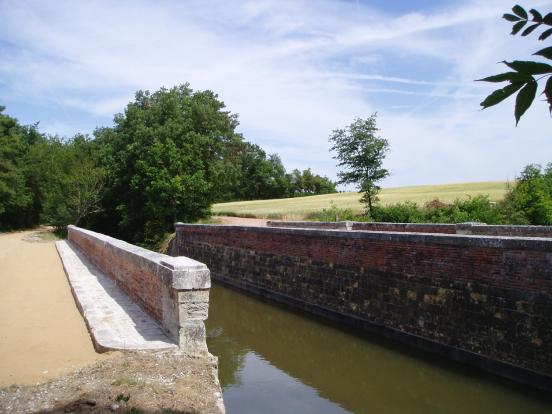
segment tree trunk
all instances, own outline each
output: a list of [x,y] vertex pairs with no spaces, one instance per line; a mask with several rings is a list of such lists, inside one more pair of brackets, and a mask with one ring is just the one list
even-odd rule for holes
[[367,199],[368,203],[369,213],[371,217],[373,214],[372,198],[370,192],[366,192]]

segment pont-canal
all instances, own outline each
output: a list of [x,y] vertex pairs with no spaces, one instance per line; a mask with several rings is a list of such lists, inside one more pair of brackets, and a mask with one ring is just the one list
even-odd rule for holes
[[538,393],[451,362],[400,346],[390,341],[341,329],[287,309],[270,304],[214,282],[210,294],[210,306],[207,326],[209,351],[219,357],[219,376],[223,390],[227,414],[264,413],[496,413],[552,413],[552,400]]

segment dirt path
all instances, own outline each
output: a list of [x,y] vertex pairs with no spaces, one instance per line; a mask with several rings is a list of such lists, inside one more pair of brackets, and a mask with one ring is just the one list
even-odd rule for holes
[[0,234],[0,388],[12,384],[32,384],[50,379],[73,371],[75,367],[81,366],[109,357],[109,354],[97,354],[94,349],[83,319],[77,309],[53,241],[40,241],[35,236],[34,241],[28,241],[36,231]]
[[220,216],[215,216],[216,220],[220,220],[220,224],[229,225],[252,226],[258,227],[262,227],[267,225],[267,219],[245,218],[240,217]]

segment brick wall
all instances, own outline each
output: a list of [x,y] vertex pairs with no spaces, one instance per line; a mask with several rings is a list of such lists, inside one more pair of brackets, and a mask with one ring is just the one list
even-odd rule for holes
[[115,281],[120,288],[167,331],[179,345],[189,351],[206,352],[205,329],[203,321],[207,318],[210,277],[209,270],[204,264],[185,257],[171,257],[141,248],[111,237],[73,226],[68,226],[68,240],[79,248],[98,269]]
[[153,273],[154,269],[149,269],[138,261],[134,262],[128,260],[114,249],[110,249],[105,243],[97,243],[94,239],[87,237],[86,233],[74,232],[69,233],[68,237],[70,241],[78,246],[94,264],[100,268],[104,273],[113,279],[122,290],[126,293],[152,317],[160,323],[162,320],[162,301],[161,282],[160,278]]
[[214,278],[287,304],[380,334],[475,365],[510,378],[541,388],[552,389],[552,240],[531,238],[513,238],[458,235],[273,228],[259,228],[231,226],[179,225],[177,229],[177,251],[208,264]]

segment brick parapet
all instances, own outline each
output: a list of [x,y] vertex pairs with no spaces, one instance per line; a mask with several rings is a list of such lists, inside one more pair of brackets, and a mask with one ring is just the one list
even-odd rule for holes
[[207,317],[210,282],[210,272],[206,265],[195,260],[185,257],[173,257],[151,251],[99,233],[73,226],[68,226],[68,240],[87,256],[90,261],[109,277],[160,325],[182,349],[191,352],[207,353],[204,322]]

